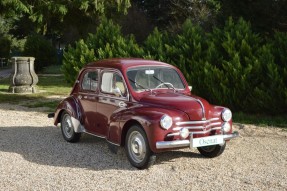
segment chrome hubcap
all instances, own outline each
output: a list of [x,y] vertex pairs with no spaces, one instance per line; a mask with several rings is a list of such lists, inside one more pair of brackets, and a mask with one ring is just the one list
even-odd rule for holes
[[139,132],[135,131],[131,133],[129,137],[128,144],[129,147],[128,150],[131,157],[135,162],[139,163],[143,161],[145,157],[146,153],[146,145],[145,141],[143,137]]
[[65,135],[67,138],[71,138],[73,134],[73,128],[70,116],[67,114],[66,114],[63,119],[63,124],[62,122],[63,128],[62,126],[63,130],[63,131]]

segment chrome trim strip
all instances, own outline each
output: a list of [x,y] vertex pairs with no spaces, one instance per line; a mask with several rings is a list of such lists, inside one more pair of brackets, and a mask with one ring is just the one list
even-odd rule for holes
[[106,140],[107,142],[114,145],[119,146],[120,146],[120,144],[114,143],[110,141],[107,139]]
[[211,123],[207,125],[206,124],[206,128],[210,128],[212,126],[221,125],[221,122],[217,122],[215,123]]
[[200,105],[202,109],[203,120],[204,119],[206,119],[205,113],[205,109],[203,104],[199,99],[195,99]]
[[[220,121],[219,123],[214,123],[207,126],[206,127],[202,126],[192,126],[178,127],[173,128],[172,130],[177,131],[178,131],[183,128],[186,128],[190,130],[204,130],[204,128],[210,128],[211,127],[213,129],[216,127],[212,127],[210,126],[214,126],[221,125]],[[220,127],[219,127],[220,129],[222,128]]]
[[[219,130],[223,127],[214,127],[212,128],[211,128],[207,130],[194,132],[190,132],[190,134],[204,134],[208,133],[213,130]],[[175,132],[177,133],[172,133],[165,135],[168,137],[174,136],[178,136],[179,134],[179,132]]]
[[[186,147],[190,147],[190,140],[177,140],[173,141],[160,141],[156,142],[156,148],[159,149],[164,149],[175,148]],[[235,138],[239,136],[239,133],[237,132],[233,132],[232,134],[222,135],[224,140],[229,140]]]
[[97,135],[92,133],[86,132],[85,133],[99,138],[107,139],[106,138],[106,136]]
[[210,122],[213,121],[219,120],[221,118],[212,118],[208,120],[196,121],[190,121],[180,122],[176,122],[176,125],[181,125],[196,124],[205,124]]
[[[190,130],[202,130],[203,128],[203,126],[185,126],[184,128],[186,128]],[[183,128],[184,127],[182,127],[176,127],[171,130],[178,131]]]

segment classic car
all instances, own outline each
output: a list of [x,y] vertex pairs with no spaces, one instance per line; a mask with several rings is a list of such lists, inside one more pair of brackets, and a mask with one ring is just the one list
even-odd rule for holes
[[232,114],[230,110],[224,107],[211,105],[205,100],[192,94],[187,82],[179,69],[171,65],[161,62],[142,59],[108,59],[87,64],[80,72],[71,92],[69,96],[60,102],[55,112],[48,116],[54,117],[54,126],[60,123],[62,134],[65,140],[69,142],[78,142],[82,133],[86,133],[106,139],[109,145],[114,145],[111,148],[125,147],[126,154],[128,159],[132,165],[140,169],[149,167],[155,160],[155,154],[160,152],[188,147],[197,149],[204,157],[215,157],[220,155],[224,151],[227,141],[238,136],[238,132],[232,132]]

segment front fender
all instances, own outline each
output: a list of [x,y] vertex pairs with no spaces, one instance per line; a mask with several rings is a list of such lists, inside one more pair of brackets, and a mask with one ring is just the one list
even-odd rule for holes
[[[128,111],[123,113],[121,122],[122,121],[120,125],[121,129],[120,143],[123,145],[124,143],[126,134],[131,125],[138,123],[144,130],[147,136],[149,144],[150,147],[153,152],[158,152],[160,151],[156,149],[156,142],[159,141],[163,141],[168,133],[172,132],[172,129],[177,121],[186,121],[189,119],[187,114],[181,111],[174,109],[169,109],[154,107],[139,107],[128,110]],[[164,114],[166,114],[172,117],[173,121],[173,125],[170,129],[166,130],[160,127],[160,120]]]

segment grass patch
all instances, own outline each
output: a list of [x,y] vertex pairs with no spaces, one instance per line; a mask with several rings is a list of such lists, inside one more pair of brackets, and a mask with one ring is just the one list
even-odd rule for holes
[[60,102],[59,99],[51,98],[52,97],[63,97],[68,96],[72,88],[69,84],[67,84],[64,78],[64,76],[38,76],[39,80],[38,85],[37,83],[39,93],[29,94],[13,94],[8,92],[8,89],[10,84],[10,80],[8,79],[0,79],[0,103],[7,103],[21,105],[26,106],[32,108],[45,107],[50,109],[48,110],[54,110],[59,102]]
[[263,126],[274,126],[278,127],[287,128],[287,115],[271,116],[267,115],[263,115],[257,114],[259,115],[252,114],[238,113],[234,113],[233,116],[233,121],[238,123],[251,124]]
[[58,105],[60,101],[58,100],[46,101],[36,100],[31,101],[33,102],[28,102],[21,105],[23,106],[31,108],[43,108],[43,107],[47,108],[46,111],[51,112],[55,111],[55,109]]

